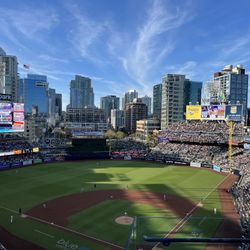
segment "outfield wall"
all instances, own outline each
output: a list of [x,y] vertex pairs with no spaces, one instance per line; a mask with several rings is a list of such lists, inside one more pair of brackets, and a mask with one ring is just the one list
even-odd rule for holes
[[[97,159],[104,160],[110,159],[109,152],[85,152],[84,154],[67,156],[65,157],[47,157],[40,159],[32,159],[26,160],[22,162],[2,163],[0,163],[0,171],[3,170],[19,168],[26,166],[56,162],[70,161],[83,160],[91,159],[93,160]],[[223,169],[218,166],[210,164],[197,162],[192,161],[192,162],[183,161],[179,160],[166,159],[162,161],[159,162],[165,165],[171,165],[184,166],[198,168],[207,168],[212,170],[216,172],[229,172],[229,170],[227,169]],[[240,176],[240,172],[236,169],[232,169],[233,173],[236,175]],[[116,159],[119,160],[135,160],[132,158],[128,159],[124,157],[124,159]],[[142,159],[135,159],[138,161],[145,161],[147,160]],[[154,162],[152,161],[148,160],[146,161],[149,162]]]
[[49,158],[37,159],[32,159],[26,160],[22,162],[17,162],[7,163],[9,162],[2,163],[1,161],[0,166],[0,171],[3,170],[9,169],[20,168],[26,166],[34,165],[44,163],[46,163],[58,161],[60,161],[53,157],[47,157]]

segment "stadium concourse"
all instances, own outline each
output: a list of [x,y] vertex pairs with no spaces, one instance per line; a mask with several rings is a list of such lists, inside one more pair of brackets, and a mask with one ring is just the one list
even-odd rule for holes
[[[144,160],[161,162],[165,164],[173,164],[200,167],[206,167],[225,172],[233,170],[240,178],[238,182],[233,185],[231,192],[235,202],[235,206],[240,216],[242,231],[242,237],[250,238],[250,150],[244,149],[243,144],[245,135],[244,126],[240,123],[234,123],[233,130],[232,170],[228,168],[228,126],[225,122],[213,121],[192,121],[188,122],[180,122],[170,125],[166,131],[159,131],[157,145],[150,148],[147,142],[137,140],[132,138],[116,139],[109,140],[110,155],[111,159],[140,160]],[[0,139],[0,169],[15,168],[38,163],[64,160],[65,152],[64,146],[50,148],[38,143],[32,145],[26,141],[23,137],[14,136],[11,136]],[[243,244],[239,249],[250,249],[250,245]]]

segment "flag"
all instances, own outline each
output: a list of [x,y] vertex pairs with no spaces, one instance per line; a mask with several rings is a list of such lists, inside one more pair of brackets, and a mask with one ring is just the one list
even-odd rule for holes
[[27,69],[31,68],[28,66],[30,65],[23,64],[23,67]]

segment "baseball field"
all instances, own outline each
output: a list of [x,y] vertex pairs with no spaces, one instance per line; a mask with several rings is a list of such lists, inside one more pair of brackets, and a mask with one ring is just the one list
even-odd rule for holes
[[[156,243],[150,245],[143,240],[143,235],[166,237],[211,237],[215,236],[230,237],[239,237],[239,223],[230,194],[228,190],[237,178],[230,174],[222,174],[206,169],[186,167],[170,166],[156,163],[144,162],[104,160],[106,161],[84,161],[43,164],[0,172],[0,242],[10,249],[73,249],[86,250],[131,249],[215,249],[215,246],[204,245],[174,244],[167,248]],[[224,249],[236,249],[232,245]]]

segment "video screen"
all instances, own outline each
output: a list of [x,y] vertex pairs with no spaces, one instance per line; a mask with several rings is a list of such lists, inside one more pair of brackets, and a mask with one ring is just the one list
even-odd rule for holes
[[22,103],[0,103],[0,133],[5,133],[20,132],[24,132],[24,104]]
[[225,118],[225,107],[221,105],[211,105],[209,106],[202,106],[201,113],[201,119],[218,120],[224,120]]

